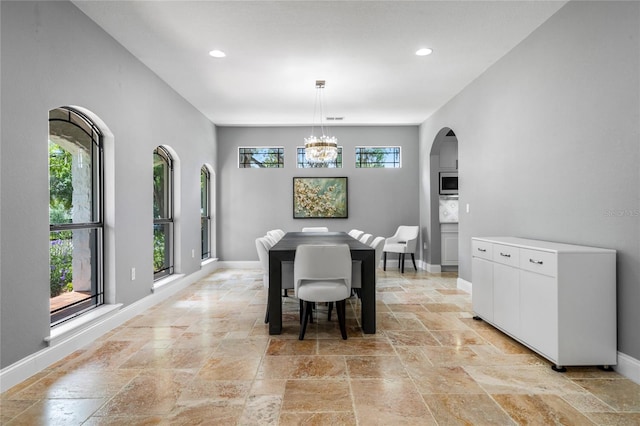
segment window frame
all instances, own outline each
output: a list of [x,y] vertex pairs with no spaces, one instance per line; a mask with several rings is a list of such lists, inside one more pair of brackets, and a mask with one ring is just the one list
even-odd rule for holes
[[[355,168],[364,169],[378,169],[382,168],[389,169],[393,169],[402,168],[402,148],[399,146],[355,146]],[[398,152],[385,153],[384,155],[391,155],[398,158],[397,160],[393,159],[393,161],[385,161],[374,163],[359,161],[363,153],[358,151],[364,151],[366,150],[393,150]],[[390,164],[392,166],[386,166]]]
[[200,178],[201,204],[201,261],[211,258],[211,202],[210,198],[211,178],[211,173],[205,164],[201,167]]
[[[165,228],[165,239],[164,243],[165,249],[165,261],[162,269],[157,269],[153,266],[154,281],[164,278],[173,274],[175,269],[174,264],[174,254],[175,250],[174,243],[175,236],[174,205],[174,161],[172,155],[166,147],[159,146],[154,149],[153,154],[158,155],[166,162],[167,168],[165,178],[165,184],[163,189],[166,214],[166,217],[157,217],[153,214],[154,240],[154,245],[153,249],[155,250],[155,235],[156,227],[160,226]],[[154,262],[155,260],[155,252],[154,254]],[[154,161],[154,168],[156,167]]]
[[[104,265],[105,258],[104,237],[104,167],[104,135],[96,124],[87,115],[76,109],[68,106],[64,106],[50,110],[48,123],[59,121],[68,123],[79,129],[90,138],[91,182],[91,220],[86,222],[54,223],[49,218],[49,241],[52,233],[80,231],[85,230],[96,233],[89,239],[92,252],[91,261],[91,294],[89,298],[73,301],[50,311],[50,322],[51,328],[77,317],[104,304],[105,300]],[[51,136],[51,127],[49,126],[48,146]],[[55,118],[56,112],[61,112],[59,116]],[[48,166],[50,174],[50,163]]]
[[[280,146],[240,146],[238,149],[238,168],[251,168],[255,169],[272,168],[284,168],[285,156],[284,147]],[[276,155],[277,159],[277,162],[261,163],[254,158],[254,162],[243,160],[247,154],[254,155]],[[274,152],[261,153],[263,152],[243,152],[243,150],[267,151],[271,150]]]

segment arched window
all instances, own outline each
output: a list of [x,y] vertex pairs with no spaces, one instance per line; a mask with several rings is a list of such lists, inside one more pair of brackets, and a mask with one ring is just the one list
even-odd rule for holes
[[201,210],[201,260],[209,259],[211,256],[211,246],[210,242],[211,230],[211,214],[210,191],[211,179],[209,169],[204,165],[201,169],[200,178]]
[[104,303],[103,264],[103,157],[102,134],[96,125],[81,112],[68,107],[62,107],[49,111],[49,134],[48,143],[49,163],[50,279],[50,306],[51,324],[56,325],[81,314]]
[[159,146],[153,151],[153,208],[154,226],[153,256],[154,280],[156,280],[174,273],[174,258],[173,247],[174,229],[173,206],[173,161],[169,152],[166,148]]

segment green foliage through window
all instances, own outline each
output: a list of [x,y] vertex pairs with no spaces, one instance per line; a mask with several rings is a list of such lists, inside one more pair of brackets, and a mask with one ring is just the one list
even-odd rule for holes
[[284,148],[280,147],[239,147],[239,168],[284,168]]
[[356,168],[401,168],[400,157],[400,147],[356,147]]

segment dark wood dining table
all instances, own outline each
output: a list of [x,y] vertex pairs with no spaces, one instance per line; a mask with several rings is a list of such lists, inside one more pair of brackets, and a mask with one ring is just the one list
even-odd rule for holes
[[361,279],[362,283],[360,292],[361,302],[361,324],[363,332],[367,334],[376,334],[375,269],[375,249],[361,242],[344,232],[289,232],[269,250],[269,335],[280,335],[282,331],[282,306],[281,295],[282,261],[294,261],[297,246],[301,244],[349,244],[352,260],[361,260]]

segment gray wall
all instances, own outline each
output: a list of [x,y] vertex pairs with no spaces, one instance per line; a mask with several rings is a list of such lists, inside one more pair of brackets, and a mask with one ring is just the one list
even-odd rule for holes
[[[529,37],[426,121],[420,128],[421,224],[427,233],[437,225],[437,215],[430,203],[434,188],[428,181],[430,148],[440,130],[448,126],[456,133],[459,143],[460,206],[470,205],[470,213],[460,213],[460,277],[472,283],[470,237],[509,235],[617,249],[618,349],[628,355],[640,360],[640,226],[639,120],[640,114],[639,45],[640,2],[570,2]],[[427,261],[434,255],[428,252],[424,254]]]
[[[418,201],[418,126],[413,126],[380,127],[332,127],[330,131],[343,147],[343,169],[297,169],[295,159],[296,147],[303,146],[305,137],[309,137],[310,127],[218,127],[219,154],[219,203],[218,255],[222,261],[258,260],[253,240],[271,229],[280,228],[286,231],[299,230],[304,226],[328,226],[331,231],[347,231],[356,228],[375,235],[391,236],[399,225],[419,224]],[[348,176],[348,219],[293,219],[292,204],[293,176]],[[239,146],[283,146],[285,150],[285,167],[281,169],[238,169],[238,150]],[[401,146],[402,169],[355,169],[355,146]]]
[[[44,338],[49,336],[48,217],[48,110],[59,106],[70,105],[81,106],[93,112],[107,125],[114,137],[106,146],[108,207],[106,234],[108,263],[107,284],[112,290],[108,296],[114,302],[129,304],[150,294],[152,283],[152,151],[157,145],[168,144],[179,156],[179,210],[178,271],[188,274],[200,269],[199,173],[203,163],[216,164],[215,126],[70,3],[64,2],[3,2],[1,6],[1,112],[2,156],[0,160],[1,187],[0,228],[2,233],[0,253],[1,368],[9,365],[44,347]],[[130,281],[130,267],[136,267],[136,281]],[[196,249],[196,258],[191,258],[191,248]]]

